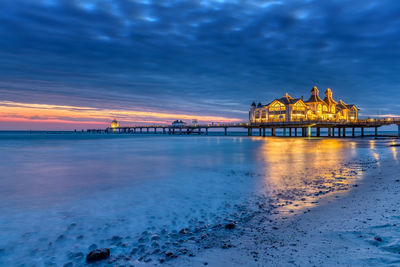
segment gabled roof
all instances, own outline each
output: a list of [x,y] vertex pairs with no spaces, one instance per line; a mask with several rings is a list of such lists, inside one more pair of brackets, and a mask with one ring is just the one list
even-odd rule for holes
[[275,102],[276,101],[277,101],[285,105],[294,104],[298,102],[298,101],[302,99],[298,98],[296,98],[296,99],[292,97],[291,97],[287,92],[282,98],[276,99],[266,105],[268,106]]
[[314,86],[311,91],[311,95],[310,98],[306,101],[304,102],[307,103],[311,103],[320,102],[325,103],[319,96],[319,91],[316,86]]
[[339,102],[337,106],[336,107],[336,108],[343,109],[348,109],[347,104],[346,104],[341,100],[339,100]]
[[347,104],[346,107],[347,105],[348,109],[354,108],[358,110],[360,110],[353,104]]
[[347,104],[342,101],[342,100],[339,100],[339,105],[338,103],[337,108],[341,109],[344,110],[342,109],[346,109],[357,108],[355,109],[360,110],[353,104]]
[[332,104],[337,105],[338,103],[334,100],[332,96],[332,92],[330,88],[328,88],[327,90],[326,88],[325,96],[324,100],[322,100],[328,104]]

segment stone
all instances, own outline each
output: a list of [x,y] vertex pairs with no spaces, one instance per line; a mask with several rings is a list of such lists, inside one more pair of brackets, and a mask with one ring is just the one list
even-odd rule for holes
[[170,251],[171,252],[167,252],[166,251],[165,256],[169,258],[173,258],[177,256],[175,255],[174,254],[174,253]]
[[184,228],[180,230],[179,233],[182,234],[187,234],[188,232],[186,228]]
[[151,240],[155,241],[153,240],[159,240],[160,238],[160,236],[158,235],[153,235],[151,238]]
[[97,249],[90,251],[86,258],[86,261],[89,262],[93,262],[102,260],[107,259],[110,255],[110,249],[108,248],[104,248],[100,249]]
[[235,228],[236,227],[235,223],[229,223],[225,225],[225,229],[231,230]]
[[375,236],[374,239],[379,242],[382,242],[382,238],[378,236]]

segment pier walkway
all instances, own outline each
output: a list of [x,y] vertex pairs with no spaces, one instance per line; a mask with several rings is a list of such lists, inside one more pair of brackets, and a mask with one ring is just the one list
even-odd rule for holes
[[[88,129],[87,132],[92,133],[98,133],[102,132],[109,133],[120,133],[143,134],[147,133],[155,134],[159,133],[172,135],[177,134],[188,134],[208,135],[210,129],[223,129],[224,135],[228,135],[228,130],[237,128],[246,129],[249,136],[257,135],[262,136],[276,136],[276,129],[282,129],[283,136],[299,136],[303,137],[318,136],[336,137],[357,136],[365,137],[365,129],[373,129],[373,136],[378,136],[378,128],[387,125],[398,125],[398,136],[400,136],[400,118],[382,118],[380,119],[362,119],[355,122],[320,121],[279,122],[251,123],[208,124],[206,125],[187,125],[178,127],[169,125],[154,125],[132,126],[122,126],[113,128],[109,128],[101,130],[97,129]],[[321,129],[326,129],[325,135],[321,135]],[[356,129],[360,129],[358,130],[356,136]]]

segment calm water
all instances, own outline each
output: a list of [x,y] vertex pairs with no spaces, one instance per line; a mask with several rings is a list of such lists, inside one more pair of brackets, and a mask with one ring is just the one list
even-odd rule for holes
[[[365,171],[362,162],[372,162],[376,164],[386,158],[398,161],[399,147],[387,147],[391,140],[342,139],[262,138],[257,137],[155,136],[88,135],[82,134],[0,134],[0,265],[33,264],[62,265],[67,262],[83,262],[83,257],[74,255],[80,251],[86,255],[92,245],[112,247],[115,251],[125,251],[123,247],[113,244],[111,238],[117,236],[129,240],[127,249],[144,230],[157,233],[162,229],[173,231],[199,224],[215,224],[235,215],[237,205],[246,205],[256,196],[281,195],[281,203],[291,204],[290,209],[301,208],[310,204],[315,192],[328,192],[329,187],[335,186],[339,189],[363,177]],[[310,201],[300,204],[295,201],[298,195],[310,197]]]

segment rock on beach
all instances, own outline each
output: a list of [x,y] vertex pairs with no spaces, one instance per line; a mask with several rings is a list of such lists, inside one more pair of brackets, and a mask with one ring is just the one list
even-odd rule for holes
[[107,259],[110,255],[110,249],[108,248],[104,248],[100,249],[97,249],[90,251],[86,258],[86,261],[89,262],[93,262],[102,260]]

